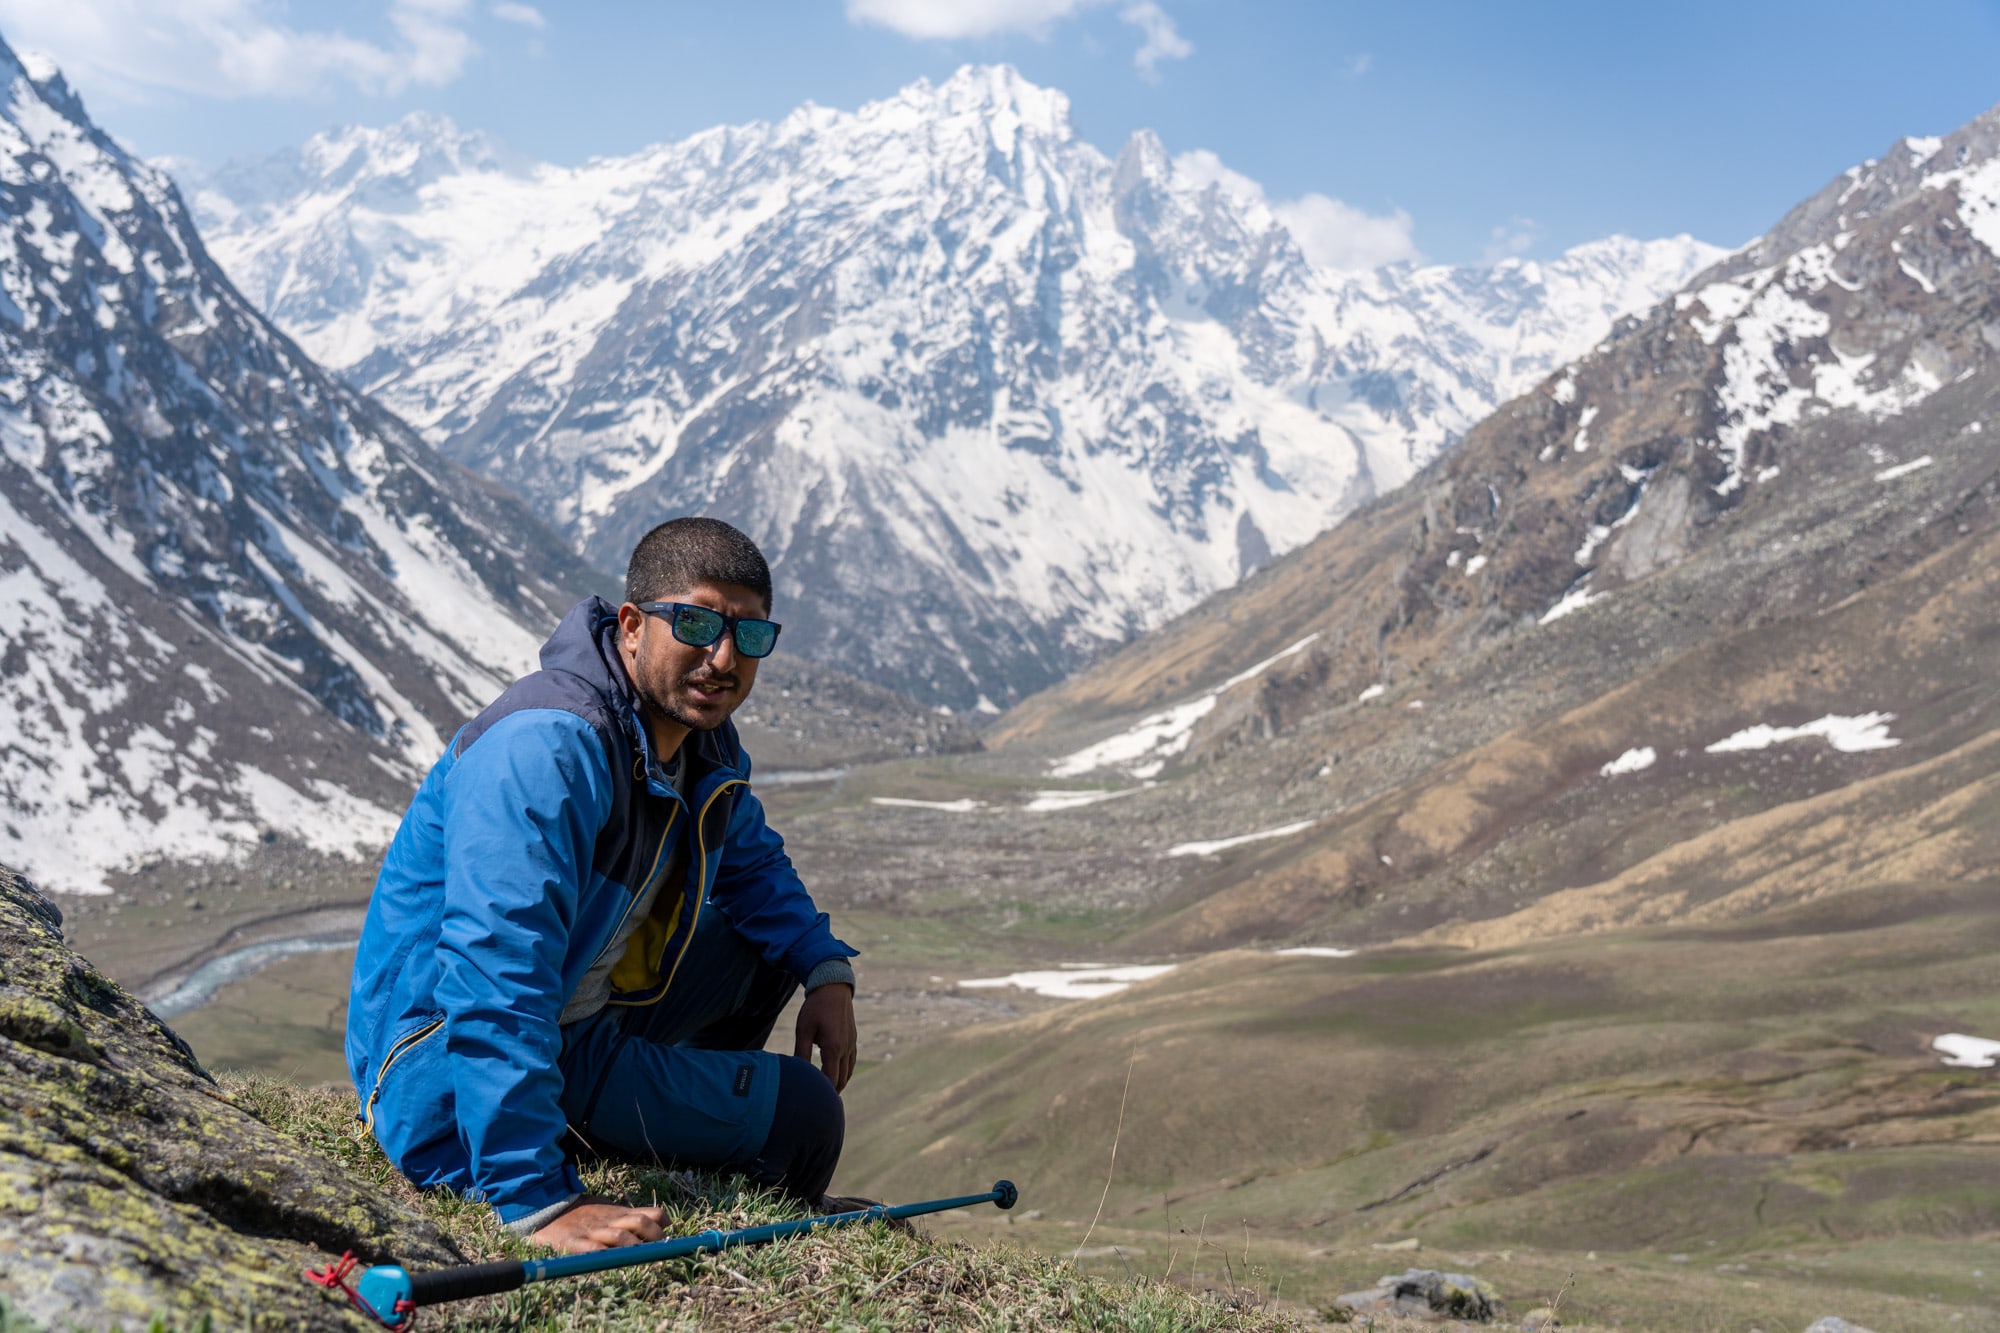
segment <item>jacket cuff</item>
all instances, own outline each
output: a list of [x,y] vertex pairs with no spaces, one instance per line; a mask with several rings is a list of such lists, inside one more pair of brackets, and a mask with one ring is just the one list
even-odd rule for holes
[[571,1207],[587,1193],[573,1165],[566,1163],[557,1172],[509,1193],[513,1195],[507,1202],[491,1204],[502,1227],[524,1236],[530,1235]]
[[502,1228],[524,1238],[529,1237],[567,1211],[586,1195],[580,1190],[559,1201],[527,1215],[510,1221],[502,1221]]
[[803,981],[803,989],[808,993],[824,985],[840,983],[848,985],[851,989],[855,987],[855,972],[846,958],[836,956],[822,961],[812,968]]

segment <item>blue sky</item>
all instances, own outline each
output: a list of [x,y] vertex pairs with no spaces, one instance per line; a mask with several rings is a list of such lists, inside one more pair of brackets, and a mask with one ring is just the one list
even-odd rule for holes
[[1541,256],[1613,231],[1648,237],[1686,231],[1722,245],[1746,241],[1839,171],[1907,134],[1945,133],[2000,100],[2000,0],[1904,4],[1778,3],[1293,3],[1288,0],[621,0],[63,0],[0,0],[0,36],[60,61],[102,124],[140,151],[213,161],[271,151],[335,123],[381,123],[418,108],[439,111],[532,155],[561,163],[623,152],[723,122],[776,118],[805,100],[846,109],[969,62],[1011,62],[1032,80],[1068,93],[1078,133],[1109,153],[1137,128],[1154,128],[1174,154],[1206,149],[1282,204],[1322,195],[1375,254],[1468,264],[1510,252]]

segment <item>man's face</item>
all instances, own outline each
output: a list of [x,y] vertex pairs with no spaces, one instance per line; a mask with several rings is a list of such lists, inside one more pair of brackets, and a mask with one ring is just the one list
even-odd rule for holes
[[[627,670],[644,705],[661,720],[701,732],[719,727],[749,694],[761,659],[743,657],[737,650],[732,629],[706,648],[689,646],[676,640],[667,617],[646,614],[629,602],[619,607],[620,639]],[[769,608],[753,590],[730,583],[699,583],[684,591],[665,595],[657,599],[698,605],[735,618],[767,618]]]

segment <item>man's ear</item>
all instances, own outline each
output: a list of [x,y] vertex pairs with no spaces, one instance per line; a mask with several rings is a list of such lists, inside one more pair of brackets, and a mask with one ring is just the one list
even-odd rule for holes
[[634,604],[627,601],[619,607],[618,616],[620,631],[620,643],[622,648],[635,649],[637,640],[647,615]]

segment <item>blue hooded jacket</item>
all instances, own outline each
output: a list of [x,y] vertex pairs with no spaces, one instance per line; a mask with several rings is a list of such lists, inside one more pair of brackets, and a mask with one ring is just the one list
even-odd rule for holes
[[[459,732],[418,790],[386,854],[364,924],[352,979],[345,1054],[368,1125],[392,1161],[420,1186],[444,1185],[486,1200],[508,1223],[573,1197],[582,1187],[559,1146],[564,1130],[558,1015],[649,885],[672,860],[669,838],[686,841],[686,880],[665,886],[611,971],[611,1004],[642,1010],[665,995],[702,910],[718,910],[768,961],[803,980],[821,962],[857,952],[831,935],[748,787],[750,766],[732,725],[690,734],[683,744],[691,785],[684,801],[653,756],[618,650],[616,607],[595,597],[574,606],[541,650],[541,669],[519,680]],[[643,1035],[645,1013],[632,1012],[627,1027]]]

